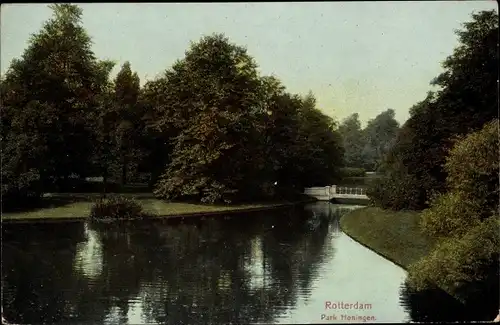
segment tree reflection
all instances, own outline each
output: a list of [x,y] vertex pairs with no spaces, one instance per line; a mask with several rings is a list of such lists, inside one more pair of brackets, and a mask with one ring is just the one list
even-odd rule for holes
[[[71,309],[67,302],[71,300],[71,289],[75,287],[75,279],[71,278],[72,270],[72,262],[75,255],[77,242],[84,239],[81,224],[38,224],[34,225],[24,224],[16,224],[12,225],[4,225],[2,229],[2,269],[3,311],[7,320],[18,323],[53,322],[65,322],[71,318]],[[57,238],[57,240],[48,240],[48,238]]]
[[409,314],[413,322],[451,322],[490,321],[494,319],[498,312],[498,281],[496,286],[492,286],[490,294],[484,296],[480,299],[474,297],[464,304],[460,302],[442,290],[436,288],[418,292],[411,290],[409,286],[405,283],[401,289],[400,301]]
[[[312,216],[311,211],[281,211],[247,215],[236,215],[228,220],[212,219],[175,224],[158,221],[122,224],[81,224],[57,230],[60,236],[50,232],[37,231],[38,237],[31,233],[22,236],[31,240],[13,241],[4,250],[7,269],[16,269],[4,273],[5,287],[10,293],[11,300],[4,307],[12,321],[28,323],[80,321],[98,323],[139,323],[156,322],[172,324],[273,322],[286,308],[293,308],[299,295],[306,295],[311,283],[318,275],[318,266],[334,252],[328,237],[330,221],[324,218],[315,229],[307,228],[307,222]],[[61,233],[68,239],[62,241]],[[33,304],[39,307],[32,310]]]

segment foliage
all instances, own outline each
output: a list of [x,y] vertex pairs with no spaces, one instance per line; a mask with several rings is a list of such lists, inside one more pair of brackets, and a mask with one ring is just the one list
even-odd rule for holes
[[344,160],[346,166],[359,168],[365,165],[362,154],[365,144],[365,140],[358,113],[354,113],[348,117],[340,124],[339,128],[339,132],[342,137],[344,149],[345,149]]
[[[409,284],[419,291],[430,287],[437,286],[462,300],[478,299],[484,296],[484,292],[490,287],[497,288],[499,275],[498,262],[500,255],[500,243],[498,235],[498,231],[500,224],[498,215],[489,218],[480,224],[470,229],[464,236],[447,238],[440,242],[429,255],[423,258],[410,267],[409,274]],[[492,284],[496,281],[497,285]]]
[[331,183],[337,176],[343,150],[334,120],[319,111],[312,93],[304,97],[288,94],[277,78],[259,76],[255,62],[242,47],[231,44],[222,34],[204,37],[187,51],[184,59],[177,62],[158,79],[147,83],[141,91],[140,80],[127,61],[113,81],[109,80],[114,62],[97,60],[92,52],[90,38],[81,25],[82,10],[76,5],[58,4],[51,6],[55,14],[32,39],[22,58],[13,62],[6,76],[1,80],[2,100],[2,150],[8,156],[2,158],[3,194],[50,190],[56,187],[68,188],[70,178],[76,185],[87,176],[103,176],[103,192],[111,181],[120,178],[122,185],[142,172],[151,173],[151,183],[156,185],[156,195],[169,199],[194,199],[208,202],[240,200],[244,198],[252,200],[279,194],[300,192],[303,186]]
[[365,140],[365,144],[361,154],[363,158],[365,168],[374,171],[378,169],[380,164],[384,157],[395,142],[397,132],[399,129],[399,124],[395,119],[395,113],[393,109],[389,109],[377,115],[374,119],[369,121],[363,132]]
[[316,100],[311,92],[303,99],[301,109],[299,113],[300,126],[299,133],[299,143],[301,155],[298,161],[304,168],[300,184],[304,186],[321,186],[330,185],[339,179],[339,169],[342,164],[342,159],[344,151],[340,134],[334,130],[338,127],[334,120],[324,114],[316,108]]
[[[472,20],[464,25],[464,29],[457,32],[460,42],[453,54],[443,62],[444,71],[432,83],[440,88],[435,92],[429,93],[426,99],[411,108],[411,116],[398,133],[396,143],[386,157],[383,168],[388,175],[387,181],[402,186],[412,186],[417,188],[419,195],[398,198],[397,202],[405,202],[400,204],[385,202],[381,191],[373,191],[373,195],[380,195],[374,201],[379,202],[382,206],[396,208],[412,206],[419,209],[426,208],[432,197],[446,190],[445,182],[448,171],[444,167],[445,159],[457,136],[461,136],[479,129],[486,123],[497,117],[498,99],[497,93],[498,63],[498,14],[494,11],[483,11],[472,15]],[[408,182],[405,178],[414,179]],[[385,188],[382,183],[379,188]],[[402,195],[408,191],[401,191]]]
[[116,127],[114,131],[114,135],[117,146],[116,150],[121,167],[119,176],[122,185],[126,184],[129,177],[129,171],[136,175],[138,166],[145,154],[140,142],[143,128],[142,118],[144,114],[139,104],[140,84],[140,80],[137,73],[132,73],[130,64],[127,60],[123,65],[116,77],[114,83],[114,96],[113,101],[118,118],[115,123]]
[[[138,101],[143,113],[142,122],[144,127],[141,134],[140,145],[146,155],[137,169],[151,174],[149,183],[152,185],[156,184],[160,175],[164,172],[165,168],[170,161],[174,143],[172,140],[180,131],[175,126],[171,118],[170,99],[168,96],[169,91],[167,81],[165,77],[146,82],[140,93]],[[158,123],[161,120],[167,123]]]
[[[89,158],[92,150],[91,129],[87,123],[88,115],[97,107],[96,97],[100,91],[98,64],[90,48],[91,40],[81,25],[81,10],[77,6],[66,4],[56,4],[51,6],[54,12],[54,17],[47,21],[40,32],[32,36],[28,47],[20,59],[14,60],[2,81],[2,149],[8,151],[15,150],[15,155],[6,158],[6,170],[1,172],[9,174],[6,186],[15,192],[20,183],[25,184],[21,179],[40,179],[41,184],[47,184],[59,178],[66,178],[73,173],[84,177],[89,168]],[[25,177],[28,170],[31,175],[37,174],[37,178]]]
[[395,113],[393,109],[388,109],[369,121],[366,127],[362,130],[359,115],[355,113],[345,119],[339,127],[339,132],[342,137],[345,150],[344,161],[346,166],[362,168],[373,171],[378,169],[384,157],[395,142],[397,132],[399,128],[399,124],[395,119]]
[[171,151],[167,168],[156,184],[155,195],[169,200],[180,199],[192,199],[204,202],[232,202],[236,200],[253,200],[276,194],[273,183],[279,182],[278,189],[284,187],[288,189],[330,180],[337,173],[336,166],[340,164],[342,150],[339,137],[334,130],[335,122],[317,109],[314,96],[309,94],[303,98],[287,94],[277,78],[259,76],[256,65],[244,48],[232,44],[222,35],[206,36],[191,46],[184,59],[176,63],[161,79],[147,85],[144,98],[150,114],[159,117],[148,126],[163,142],[165,148],[170,144]]
[[489,216],[498,209],[499,185],[499,158],[500,154],[499,149],[499,121],[496,119],[486,124],[481,130],[469,134],[456,143],[446,160],[445,169],[447,173],[447,181],[448,189],[452,191],[466,194],[468,202],[473,202],[476,207],[481,210],[481,215]]
[[[182,131],[176,136],[172,160],[156,187],[155,194],[168,199],[174,199],[183,196],[200,198],[202,202],[229,201],[228,195],[239,192],[249,191],[259,178],[259,173],[263,168],[263,157],[257,154],[259,145],[258,136],[263,127],[259,122],[263,113],[258,97],[260,84],[255,65],[244,49],[231,44],[221,35],[203,38],[199,43],[192,45],[184,60],[177,63],[167,74],[169,84],[170,108],[172,110],[174,126]],[[158,121],[159,127],[168,127],[171,119],[164,117]],[[187,88],[192,93],[186,98]]]
[[144,216],[143,210],[141,204],[134,200],[126,197],[120,196],[111,196],[108,198],[100,198],[92,205],[91,210],[89,217],[93,220],[115,220],[132,219],[139,218]]
[[373,205],[386,209],[399,210],[417,210],[420,206],[414,202],[420,202],[422,193],[419,189],[419,184],[416,178],[404,171],[400,172],[394,172],[386,176],[373,179],[370,183],[366,193]]
[[498,211],[499,180],[499,158],[498,119],[486,124],[483,129],[470,134],[456,143],[446,160],[445,168],[448,172],[447,183],[449,191],[433,201],[430,208],[424,211],[423,224],[424,229],[429,233],[436,236],[461,236],[469,229]]
[[366,170],[362,168],[343,167],[343,168],[340,169],[340,173],[342,177],[364,177],[366,174]]
[[498,119],[486,124],[481,130],[472,133],[456,142],[446,160],[446,164],[448,192],[433,200],[430,207],[423,212],[422,225],[427,234],[440,238],[441,242],[431,253],[413,266],[410,273],[411,284],[417,289],[426,288],[432,283],[436,284],[455,295],[470,299],[475,297],[488,287],[492,281],[499,278],[498,260],[500,251],[500,242],[498,238],[498,228],[500,220],[498,215],[499,161]]
[[446,237],[451,235],[456,236],[462,235],[468,231],[472,227],[477,226],[480,222],[480,218],[478,215],[478,207],[462,192],[447,192],[434,199],[430,208],[424,210],[423,216],[422,225],[428,234],[438,237]]

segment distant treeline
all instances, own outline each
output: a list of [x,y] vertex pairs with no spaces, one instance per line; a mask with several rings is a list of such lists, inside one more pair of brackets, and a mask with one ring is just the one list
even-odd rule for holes
[[389,109],[368,122],[367,126],[362,130],[359,118],[359,114],[355,113],[351,115],[342,122],[339,127],[339,132],[343,141],[343,145],[345,149],[344,162],[346,166],[354,168],[361,168],[370,171],[376,171],[379,167],[384,157],[395,142],[397,133],[399,129],[399,124],[395,119],[395,113],[393,109]]

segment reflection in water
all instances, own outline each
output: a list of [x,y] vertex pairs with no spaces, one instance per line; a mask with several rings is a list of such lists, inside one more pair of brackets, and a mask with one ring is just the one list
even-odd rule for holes
[[102,244],[100,240],[99,234],[96,230],[90,229],[86,222],[84,225],[84,232],[86,240],[78,243],[76,247],[76,253],[74,265],[75,271],[79,272],[88,279],[95,279],[103,272],[103,263]]
[[[339,216],[351,207],[319,202],[302,208],[248,215],[242,214],[228,219],[216,218],[172,224],[162,220],[115,225],[76,224],[28,225],[4,225],[2,280],[4,292],[4,314],[11,321],[22,323],[81,323],[116,324],[165,323],[169,324],[242,323],[322,323],[321,315],[371,316],[382,322],[400,322],[422,318],[416,296],[402,294],[401,304],[399,290],[406,276],[403,270],[358,244],[340,231]],[[365,302],[374,305],[372,309],[363,311],[339,310],[325,310],[325,301]],[[427,319],[437,319],[432,313]]]
[[251,252],[245,260],[244,263],[244,268],[246,272],[248,272],[250,279],[249,285],[251,290],[255,291],[260,290],[265,286],[265,267],[264,260],[262,252],[263,245],[261,237],[256,237],[251,240]]

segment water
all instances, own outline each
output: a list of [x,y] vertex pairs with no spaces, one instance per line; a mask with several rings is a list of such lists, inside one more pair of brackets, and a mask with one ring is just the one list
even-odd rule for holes
[[[287,323],[405,322],[413,320],[434,320],[442,310],[434,310],[429,302],[423,310],[418,310],[425,298],[408,293],[403,285],[406,275],[405,271],[352,240],[339,229],[339,218],[342,213],[356,207],[319,202],[305,207],[264,213],[167,222],[163,220],[116,225],[94,225],[85,223],[27,224],[3,224],[3,313],[9,321],[21,323],[137,324],[156,323],[170,324]],[[364,309],[345,309],[350,305]]]

